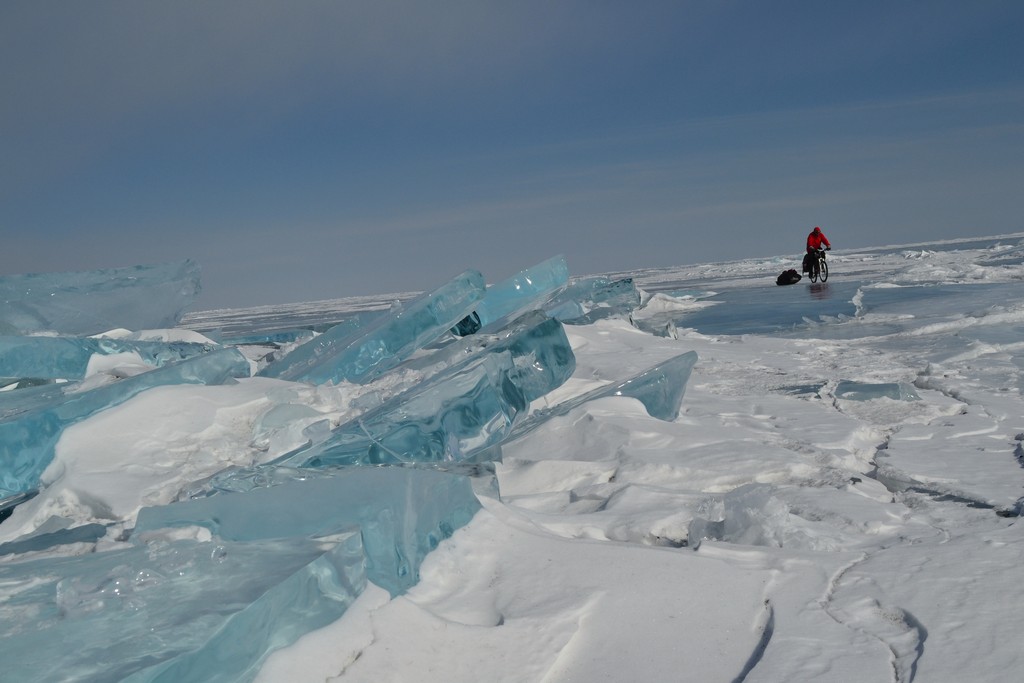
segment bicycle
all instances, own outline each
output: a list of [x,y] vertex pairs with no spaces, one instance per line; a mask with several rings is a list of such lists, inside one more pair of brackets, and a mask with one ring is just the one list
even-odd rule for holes
[[815,282],[819,280],[823,283],[827,281],[828,277],[828,265],[826,261],[826,250],[819,248],[812,255],[810,266],[810,270],[808,274],[811,282]]

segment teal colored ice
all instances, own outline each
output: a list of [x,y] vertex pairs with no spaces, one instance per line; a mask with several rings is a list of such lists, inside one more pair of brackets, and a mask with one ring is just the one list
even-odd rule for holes
[[259,375],[315,384],[369,381],[392,368],[424,345],[435,340],[472,311],[484,294],[485,286],[482,274],[474,270],[467,270],[437,289],[401,306],[396,312],[373,319],[366,327],[337,326],[297,348],[280,360],[272,363],[260,371]]
[[222,349],[84,391],[78,384],[45,386],[32,393],[28,409],[21,411],[11,408],[0,419],[0,500],[36,488],[40,476],[53,459],[55,446],[65,428],[102,410],[117,405],[152,387],[171,384],[220,384],[230,379],[249,376],[249,363],[237,349]]
[[182,342],[138,341],[91,337],[5,336],[0,336],[0,378],[20,379],[25,378],[78,380],[85,376],[88,364],[93,355],[109,355],[125,353],[135,353],[143,363],[159,368],[167,363],[186,359],[214,351],[219,345],[207,343]]
[[200,292],[199,266],[191,259],[177,262],[78,272],[10,275],[0,276],[0,334],[12,335],[51,332],[69,335],[91,335],[118,328],[137,330],[175,327]]

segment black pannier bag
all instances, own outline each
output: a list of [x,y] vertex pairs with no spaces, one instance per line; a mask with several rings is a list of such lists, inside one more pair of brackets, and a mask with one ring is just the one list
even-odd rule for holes
[[794,284],[800,281],[803,277],[794,269],[790,269],[782,272],[778,277],[776,281],[777,286]]

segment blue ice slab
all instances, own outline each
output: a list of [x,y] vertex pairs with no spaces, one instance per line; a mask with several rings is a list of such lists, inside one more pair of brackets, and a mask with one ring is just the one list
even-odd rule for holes
[[545,306],[545,311],[550,315],[567,324],[581,325],[592,323],[599,319],[617,316],[627,316],[640,304],[641,298],[632,278],[611,279],[605,276],[592,276],[574,280]]
[[136,353],[142,361],[155,367],[211,352],[219,346],[213,344],[185,342],[135,341],[89,337],[0,336],[0,377],[11,378],[71,379],[83,379],[92,354],[107,355],[122,353]]
[[271,363],[262,369],[258,374],[263,376],[294,380],[300,378],[303,373],[313,368],[319,363],[329,359],[341,352],[359,335],[361,328],[358,319],[353,318],[341,322],[298,346],[282,358]]
[[285,481],[269,488],[258,488],[242,493],[222,493],[177,504],[141,509],[137,519],[135,534],[167,527],[202,525],[223,538],[235,541],[247,541],[322,534],[340,525],[359,527],[366,556],[366,571],[369,580],[397,596],[417,582],[419,567],[424,557],[455,530],[467,523],[481,507],[468,477],[428,470],[402,467],[350,468],[321,474],[311,479]]
[[45,386],[34,398],[29,409],[22,410],[12,409],[0,419],[0,499],[36,488],[41,474],[52,460],[56,444],[65,428],[102,410],[120,404],[144,390],[157,386],[173,384],[220,384],[231,378],[249,376],[249,363],[236,349],[223,349],[165,366],[83,392],[78,384]]
[[841,380],[837,384],[833,394],[838,399],[864,401],[880,398],[887,398],[904,401],[919,400],[921,399],[912,386],[905,383],[868,383],[849,380]]
[[174,328],[200,291],[199,266],[190,260],[177,262],[80,272],[12,275],[0,277],[0,333],[10,335],[50,331],[68,335],[89,335],[117,328],[138,329]]
[[463,363],[454,366],[386,401],[381,405],[334,429],[326,440],[313,444],[282,460],[281,464],[306,467],[332,467],[403,462],[457,462],[492,456],[491,450],[507,437],[518,417],[532,400],[548,393],[564,383],[575,369],[575,358],[561,324],[551,319],[528,316],[516,333]]
[[296,467],[341,467],[395,463],[449,461],[467,461],[499,444],[508,435],[517,416],[524,411],[528,403],[523,392],[512,380],[517,370],[511,354],[506,352],[486,355],[452,373],[424,383],[387,401],[379,407],[333,429],[327,439],[299,450],[279,464]]
[[624,396],[634,398],[640,401],[651,416],[664,421],[673,421],[678,417],[686,387],[693,368],[698,358],[696,352],[691,351],[667,360],[637,375],[611,387],[598,391],[599,396]]
[[[430,377],[460,365],[464,365],[481,354],[508,351],[518,369],[513,382],[522,389],[527,401],[532,401],[564,383],[575,371],[575,358],[562,324],[538,310],[528,312],[511,320],[502,319],[488,326],[491,331],[483,330],[476,334],[457,339],[430,353],[403,363],[400,367],[415,370],[422,375]],[[504,326],[495,327],[504,321]]]
[[79,556],[12,562],[0,565],[0,659],[4,681],[250,681],[267,654],[338,618],[365,587],[364,561],[359,534],[350,532],[319,539],[297,538],[236,542],[218,539],[212,542],[164,541]]
[[483,276],[477,271],[468,270],[437,289],[405,304],[396,312],[373,319],[367,326],[354,330],[333,328],[261,370],[259,375],[316,384],[345,381],[367,382],[394,367],[417,350],[444,334],[460,320],[470,313],[484,295],[485,287]]
[[586,402],[610,396],[625,396],[640,400],[650,416],[667,421],[674,421],[678,416],[691,372],[698,359],[696,352],[689,351],[658,364],[626,380],[604,386],[546,408],[536,410],[515,426],[508,440],[523,437],[554,417],[564,415]]
[[569,278],[568,266],[564,256],[558,255],[529,268],[523,270],[511,277],[487,288],[484,298],[474,309],[479,319],[480,326],[484,328],[497,320],[522,313],[539,307],[568,284]]

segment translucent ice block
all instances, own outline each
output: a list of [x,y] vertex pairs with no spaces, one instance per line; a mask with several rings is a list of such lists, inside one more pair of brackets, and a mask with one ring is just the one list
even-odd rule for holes
[[34,489],[43,471],[52,460],[55,446],[64,428],[106,408],[120,404],[144,390],[157,386],[172,384],[220,384],[234,377],[246,377],[249,373],[249,362],[236,349],[223,349],[165,366],[89,390],[83,390],[76,384],[44,387],[25,410],[12,409],[0,419],[0,498]]
[[842,380],[837,384],[834,394],[836,398],[848,400],[870,400],[880,398],[887,398],[904,401],[919,400],[921,399],[912,386],[905,383],[868,383],[846,380]]
[[11,335],[48,331],[71,335],[89,335],[116,328],[137,329],[158,329],[174,327],[200,291],[199,266],[189,259],[179,262],[80,272],[10,275],[0,277],[0,333]]
[[515,427],[509,439],[518,438],[532,431],[553,417],[567,414],[573,409],[589,401],[610,396],[626,396],[639,400],[651,416],[661,420],[674,421],[678,415],[692,369],[697,360],[697,352],[691,351],[662,362],[624,381],[604,386],[554,405],[534,412]]
[[429,377],[469,361],[480,354],[508,351],[512,354],[517,369],[516,384],[521,387],[528,401],[532,401],[564,383],[575,371],[575,359],[562,324],[539,311],[531,311],[511,320],[501,319],[507,323],[498,329],[493,322],[489,333],[485,331],[454,340],[433,352],[405,362],[400,367],[415,370],[422,375]]
[[218,347],[212,344],[185,342],[131,341],[106,338],[78,337],[17,336],[0,336],[0,378],[80,379],[84,377],[89,361],[93,354],[106,355],[131,352],[137,354],[147,364],[159,367],[169,362],[182,360],[210,352]]
[[511,277],[488,287],[484,298],[475,308],[480,327],[486,328],[491,323],[507,316],[519,314],[531,309],[540,308],[542,304],[567,285],[569,276],[567,263],[564,256],[558,255],[529,268],[523,270]]
[[568,324],[588,324],[603,318],[629,315],[640,303],[641,298],[632,278],[626,278],[614,280],[604,276],[595,276],[574,280],[564,290],[551,300],[544,310],[550,315]]
[[367,382],[392,368],[424,345],[438,338],[473,310],[483,295],[485,289],[483,277],[478,271],[468,270],[436,290],[407,303],[397,311],[375,318],[367,325],[354,331],[334,328],[295,349],[291,353],[260,371],[259,375],[316,384],[345,381]]
[[243,493],[223,493],[171,505],[141,509],[137,519],[136,534],[166,527],[203,526],[226,539],[241,541],[322,534],[340,524],[356,526],[361,531],[369,580],[397,596],[417,582],[419,566],[425,556],[456,529],[468,522],[480,507],[469,479],[441,472],[404,467],[350,468],[322,474],[317,478],[287,481],[268,488],[259,488]]
[[468,365],[417,386],[351,421],[334,428],[327,439],[300,450],[280,463],[289,466],[312,467],[338,467],[392,463],[447,461],[465,461],[499,443],[508,435],[516,418],[528,405],[523,391],[512,381],[517,369],[510,353],[506,352],[484,355]]
[[337,619],[366,585],[359,533],[344,532],[320,539],[296,538],[235,542],[216,538],[211,542],[155,540],[148,544],[79,556],[12,562],[0,566],[0,658],[3,680],[20,681],[200,681],[234,681],[250,679],[269,651],[293,643],[299,636]]
[[336,467],[411,462],[461,462],[493,457],[493,449],[504,440],[530,401],[546,394],[564,383],[575,369],[575,359],[562,325],[538,313],[524,318],[512,334],[461,363],[454,365],[331,431],[328,437],[280,459],[276,464],[294,467]]

